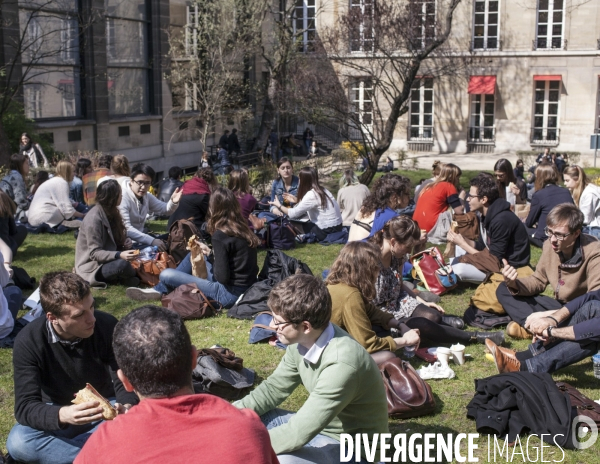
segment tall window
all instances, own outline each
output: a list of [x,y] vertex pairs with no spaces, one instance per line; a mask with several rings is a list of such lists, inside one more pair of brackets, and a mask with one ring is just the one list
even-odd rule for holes
[[410,39],[412,47],[416,49],[420,49],[426,47],[435,37],[436,0],[411,0],[411,15],[410,19],[411,23],[411,34]]
[[373,122],[373,85],[372,80],[365,78],[359,78],[354,80],[351,82],[350,93],[350,99],[352,107],[353,119],[350,125],[355,126],[354,129],[358,129],[361,125],[363,130],[371,131]]
[[107,34],[108,85],[109,101],[109,112],[110,116],[149,113],[149,70],[147,40],[148,23],[146,0],[107,0],[107,16],[106,20]]
[[410,140],[433,140],[433,78],[422,78],[414,81],[411,91],[409,137]]
[[374,4],[375,0],[350,0],[350,50],[354,52],[372,52],[374,48]]
[[198,4],[194,3],[193,5],[187,5],[187,14],[185,30],[185,49],[186,55],[191,56],[191,55],[195,56],[197,52],[198,14]]
[[597,110],[595,133],[600,133],[600,77],[598,80],[597,101]]
[[471,108],[469,132],[469,141],[474,142],[493,142],[495,138],[494,119],[494,115],[495,103],[493,94],[480,94],[476,95],[471,95]]
[[296,0],[293,16],[293,21],[294,33],[299,43],[299,50],[302,52],[314,51],[314,43],[316,34],[315,23],[315,17],[316,13],[315,6],[315,0]]
[[474,13],[473,45],[473,49],[499,49],[499,0],[475,0]]
[[564,0],[538,0],[537,35],[536,44],[536,49],[560,49],[564,48],[563,32],[564,26]]
[[553,142],[558,143],[559,129],[559,119],[560,91],[561,81],[557,80],[535,80],[535,88],[534,117],[532,135],[532,141],[536,143]]
[[[79,42],[78,4],[72,0],[58,0],[51,2],[28,0],[19,0],[19,23],[23,39],[21,56],[22,70],[24,78],[23,94],[26,117],[34,119],[81,117]],[[68,85],[68,92],[62,91]]]

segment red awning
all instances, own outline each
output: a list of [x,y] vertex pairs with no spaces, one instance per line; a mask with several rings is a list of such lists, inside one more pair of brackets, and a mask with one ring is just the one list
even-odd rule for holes
[[468,92],[470,94],[480,94],[493,95],[495,92],[496,76],[471,76],[469,81]]
[[563,80],[561,75],[534,75],[534,81],[559,81]]

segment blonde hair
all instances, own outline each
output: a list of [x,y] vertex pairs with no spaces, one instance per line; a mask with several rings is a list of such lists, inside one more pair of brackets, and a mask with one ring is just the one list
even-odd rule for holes
[[590,182],[586,174],[583,169],[578,166],[574,165],[568,167],[564,169],[563,174],[563,178],[565,174],[573,179],[576,183],[576,187],[572,191],[572,196],[574,201],[577,206],[579,206],[580,199],[583,191]]
[[435,177],[439,176],[442,168],[444,165],[445,164],[438,160],[435,160],[432,165],[432,175]]
[[550,184],[558,184],[559,180],[559,173],[557,167],[552,163],[545,162],[538,165],[535,171],[535,180],[534,184],[535,188],[535,191],[539,191],[547,185]]
[[72,164],[68,161],[63,160],[58,163],[55,170],[56,174],[65,180],[70,183],[74,177],[74,168]]
[[439,176],[436,180],[428,184],[423,188],[422,193],[433,188],[440,183],[445,182],[451,183],[460,192],[460,177],[462,174],[462,170],[457,166],[451,163],[442,164]]

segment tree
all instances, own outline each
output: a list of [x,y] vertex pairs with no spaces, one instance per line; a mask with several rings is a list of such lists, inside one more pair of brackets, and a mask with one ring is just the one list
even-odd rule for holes
[[335,25],[327,29],[323,35],[324,53],[319,59],[332,61],[345,92],[326,90],[319,92],[320,98],[321,114],[348,139],[353,141],[368,160],[368,166],[360,179],[362,183],[369,184],[375,174],[379,160],[391,145],[399,119],[408,112],[412,91],[429,84],[428,79],[422,79],[417,76],[438,77],[456,73],[463,65],[460,58],[451,57],[446,46],[451,32],[454,13],[461,0],[408,0],[401,2],[390,0],[354,0],[346,12],[339,16]]

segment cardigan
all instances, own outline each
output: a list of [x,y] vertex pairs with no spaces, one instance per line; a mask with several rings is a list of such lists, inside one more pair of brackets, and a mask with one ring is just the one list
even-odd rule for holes
[[584,189],[579,200],[579,208],[584,215],[584,224],[591,227],[600,227],[600,187],[590,183]]
[[29,224],[35,227],[40,226],[45,223],[52,227],[56,227],[64,221],[72,218],[75,212],[69,197],[70,191],[68,182],[60,176],[56,176],[41,184],[33,198],[27,215]]
[[304,214],[308,215],[310,221],[316,225],[321,229],[325,229],[337,226],[342,223],[342,218],[338,203],[327,189],[323,189],[328,199],[325,208],[321,208],[321,201],[314,189],[311,189],[297,205],[288,209],[288,215],[290,219],[300,219]]

